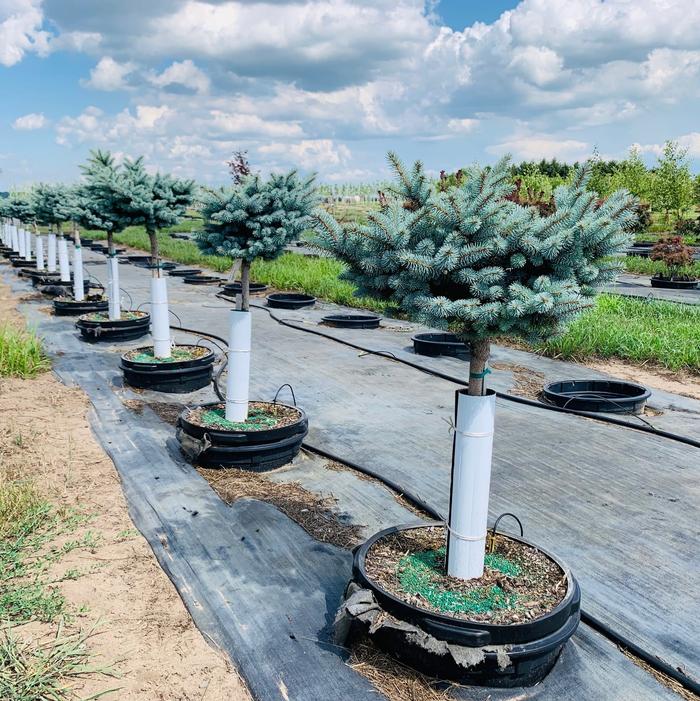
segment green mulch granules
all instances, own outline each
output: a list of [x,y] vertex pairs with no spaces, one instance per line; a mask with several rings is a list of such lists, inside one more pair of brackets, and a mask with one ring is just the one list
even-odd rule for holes
[[225,405],[221,404],[208,407],[198,407],[191,410],[187,418],[192,423],[205,428],[215,428],[233,431],[258,431],[287,426],[299,420],[301,414],[297,409],[283,405],[264,402],[250,402],[247,421],[243,422],[231,422],[225,419]]
[[522,623],[541,617],[557,606],[567,592],[567,582],[564,573],[558,565],[537,549],[501,535],[497,537],[494,552],[486,554],[484,574],[480,579],[465,580],[449,577],[446,572],[445,527],[433,527],[405,531],[385,537],[373,545],[366,558],[367,575],[383,588],[404,601],[420,608],[461,619],[498,624]]
[[[442,548],[410,554],[400,560],[397,567],[397,576],[402,588],[406,593],[418,595],[438,610],[445,613],[482,613],[505,608],[514,608],[517,604],[517,596],[508,595],[497,585],[474,588],[466,592],[457,592],[444,589],[441,585],[439,576],[444,567],[446,549]],[[487,556],[485,564],[505,574],[509,571],[519,574],[520,570],[518,566],[501,556]]]
[[190,346],[189,345],[172,347],[170,358],[156,358],[152,348],[140,348],[129,351],[124,355],[127,359],[134,362],[155,363],[166,363],[193,360],[204,357],[212,352],[209,349],[201,346]]
[[[83,317],[90,321],[101,322],[105,322],[110,321],[108,312],[96,312]],[[120,320],[131,320],[143,318],[148,313],[144,312],[140,312],[122,311]]]

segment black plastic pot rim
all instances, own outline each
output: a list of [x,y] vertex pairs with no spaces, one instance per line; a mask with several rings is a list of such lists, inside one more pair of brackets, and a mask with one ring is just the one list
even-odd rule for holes
[[[505,625],[470,621],[452,617],[408,604],[386,590],[368,576],[365,567],[365,559],[371,547],[382,538],[402,531],[433,527],[445,527],[445,523],[436,521],[426,524],[406,524],[385,529],[373,535],[355,550],[353,562],[353,573],[362,585],[372,590],[380,603],[402,620],[424,619],[428,622],[434,621],[441,630],[449,635],[449,629],[464,629],[465,636],[484,633],[489,635],[479,642],[461,640],[456,636],[446,641],[470,647],[507,644],[512,647],[513,653],[517,653],[519,644],[528,644],[528,657],[533,651],[532,644],[540,642],[545,646],[547,639],[563,631],[573,614],[580,610],[580,588],[567,565],[547,551],[526,539],[509,534],[505,537],[532,547],[546,556],[560,567],[567,581],[567,591],[561,602],[551,611],[537,619],[523,623]],[[575,627],[578,623],[579,616],[575,616]]]
[[341,328],[378,328],[382,317],[375,315],[349,314],[335,314],[322,317],[322,322],[330,326]]
[[205,276],[193,275],[191,276],[185,276],[181,279],[187,284],[195,284],[193,285],[202,284],[200,285],[217,283],[221,281],[221,278],[213,276]]
[[128,353],[134,353],[142,351],[152,350],[153,346],[146,346],[131,350],[121,356],[122,368],[132,371],[143,372],[154,375],[171,373],[175,370],[182,371],[199,371],[202,367],[213,363],[215,359],[215,355],[213,351],[207,347],[189,344],[181,344],[176,347],[183,348],[205,348],[208,352],[207,354],[197,358],[182,360],[177,360],[157,362],[138,361],[130,360],[127,356]]
[[[588,401],[598,404],[603,403],[618,407],[627,405],[631,407],[647,400],[651,395],[651,391],[642,385],[624,380],[586,379],[568,379],[551,382],[544,386],[543,390],[545,398],[558,405],[560,401],[564,404],[573,403],[579,404]],[[624,394],[605,389],[605,385],[620,385],[631,388],[635,393]],[[599,391],[615,396],[595,396],[596,392],[595,386],[600,386]],[[562,389],[567,385],[573,385],[569,391]],[[582,385],[580,390],[576,390],[576,385]],[[577,391],[584,394],[569,394]],[[585,385],[593,385],[589,389]],[[592,396],[584,396],[588,393]]]
[[[294,422],[283,427],[274,427],[267,429],[246,431],[242,430],[234,430],[218,427],[204,427],[189,421],[187,417],[190,411],[197,408],[205,408],[219,406],[225,403],[220,401],[205,403],[185,408],[180,415],[178,422],[183,428],[187,428],[191,435],[202,433],[215,437],[219,435],[230,437],[259,436],[262,440],[267,435],[272,434],[284,429],[297,436],[299,432],[295,431],[295,427],[303,428],[303,424],[308,421],[304,411],[300,407],[278,402],[272,402],[252,399],[249,403],[273,404],[295,410],[299,413],[298,419]],[[228,444],[228,447],[234,447],[234,444]]]
[[143,317],[123,319],[104,319],[98,320],[83,318],[88,315],[80,316],[76,323],[82,323],[88,328],[124,328],[144,326],[149,326],[150,322],[150,316],[147,312]]

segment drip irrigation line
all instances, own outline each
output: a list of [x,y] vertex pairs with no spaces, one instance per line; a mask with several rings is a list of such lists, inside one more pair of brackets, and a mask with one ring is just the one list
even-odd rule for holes
[[[584,417],[606,423],[647,433],[695,447],[700,449],[700,441],[654,427],[650,423],[636,417],[644,423],[637,425],[624,420],[609,416],[602,416],[597,413],[560,407],[502,392],[496,391],[496,396],[504,400],[544,410]],[[254,304],[249,305],[267,312],[272,319],[281,325],[325,338],[366,353],[390,359],[413,368],[426,374],[467,387],[468,382],[452,375],[438,371],[399,357],[388,351],[374,350],[332,335],[316,329],[306,328],[293,323],[289,320],[278,317],[265,306]]]
[[[639,646],[582,608],[581,613],[581,621],[592,628],[615,645],[628,651],[654,669],[669,677],[691,692],[700,695],[700,684],[679,669],[675,668]],[[336,455],[331,452],[305,441],[301,445],[305,450],[346,466],[351,469],[375,479],[403,498],[430,517],[444,522],[445,518],[440,512],[419,496],[405,489],[398,483],[372,469]],[[501,395],[505,398],[516,402],[565,413],[571,413],[601,420],[610,421],[609,417],[599,417],[589,412],[582,412],[545,405],[512,395]],[[384,352],[370,350],[312,329],[303,329],[288,323],[284,323],[294,328],[323,336],[360,350],[383,356]],[[400,362],[411,365],[418,369],[460,384],[466,384],[456,378],[435,371],[431,371],[409,361],[392,358]],[[174,329],[216,339],[228,347],[228,341],[218,336],[189,328],[170,326]],[[228,362],[224,362],[213,380],[213,386],[220,401],[226,400],[218,385],[218,381]],[[278,320],[269,310],[259,305],[250,305],[266,310],[274,320]],[[643,429],[620,421],[620,425]],[[653,431],[662,435],[667,432]]]

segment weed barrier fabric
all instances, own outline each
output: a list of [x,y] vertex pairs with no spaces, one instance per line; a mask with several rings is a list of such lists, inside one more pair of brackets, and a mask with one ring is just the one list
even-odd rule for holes
[[[696,678],[700,663],[698,617],[689,615],[688,604],[695,600],[695,560],[699,533],[694,506],[698,503],[697,450],[662,438],[575,417],[507,402],[499,402],[490,520],[504,511],[514,511],[525,521],[525,536],[562,557],[572,568],[583,587],[583,609],[658,658]],[[254,331],[259,357],[252,374],[252,394],[270,400],[279,386],[292,379],[299,404],[308,412],[312,428],[308,442],[367,467],[404,486],[445,514],[448,495],[451,436],[449,426],[455,385],[382,358],[370,356],[333,342],[278,325],[266,312],[254,310]],[[220,328],[227,308],[187,292],[171,300],[184,326],[206,330]],[[148,275],[131,268],[128,284],[131,293],[147,300]],[[412,327],[401,334],[380,329],[367,333],[406,341],[416,329]],[[297,319],[315,329],[315,314],[294,312]],[[456,359],[423,360],[462,368]],[[536,358],[542,368],[557,367],[556,361]],[[531,354],[513,351],[509,358],[531,358]],[[562,364],[567,375],[575,366]],[[326,329],[332,333],[364,333]]]
[[[386,698],[346,664],[345,652],[329,642],[332,620],[351,569],[352,553],[318,543],[272,506],[245,498],[228,508],[190,466],[182,462],[170,428],[148,410],[137,416],[125,408],[114,392],[113,379],[118,373],[118,357],[97,347],[86,347],[77,340],[66,321],[45,318],[29,306],[30,319],[47,336],[48,351],[64,353],[54,357],[54,370],[66,384],[82,386],[95,408],[90,414],[95,432],[118,469],[133,521],[149,542],[160,563],[177,588],[200,630],[231,657],[258,701],[326,701],[333,699],[372,701]],[[530,689],[480,689],[472,687],[453,690],[453,697],[467,701],[512,701],[527,699],[558,701],[563,698],[598,701],[615,689],[618,697],[638,701],[670,701],[679,698],[644,672],[601,636],[583,625],[564,650],[552,673],[539,685]],[[375,516],[382,528],[391,525],[397,514],[387,514],[379,504]],[[387,492],[388,512],[395,508],[394,498]],[[332,485],[324,484],[324,492],[332,491]]]

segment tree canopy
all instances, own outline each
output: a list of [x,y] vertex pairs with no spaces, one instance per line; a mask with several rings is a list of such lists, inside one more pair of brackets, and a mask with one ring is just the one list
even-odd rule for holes
[[571,318],[589,305],[598,287],[613,279],[617,267],[609,258],[628,244],[627,228],[633,223],[635,199],[626,191],[615,192],[602,203],[587,188],[590,168],[578,168],[570,182],[553,190],[555,212],[544,217],[533,207],[522,206],[506,199],[512,192],[508,158],[489,168],[473,167],[466,170],[460,185],[438,193],[431,187],[420,162],[409,172],[393,153],[388,156],[396,175],[396,185],[380,211],[369,216],[367,224],[341,224],[325,211],[316,213],[316,244],[348,264],[344,277],[356,285],[359,293],[391,300],[412,317],[435,327],[450,329],[468,343],[513,334],[531,339],[557,335]]
[[229,256],[250,263],[258,258],[270,260],[279,256],[287,244],[297,239],[310,223],[310,216],[317,203],[313,177],[301,180],[295,170],[286,174],[272,175],[266,180],[257,175],[244,177],[237,187],[205,191],[202,197],[202,213],[205,223],[204,230],[197,234],[197,243],[204,253]]

